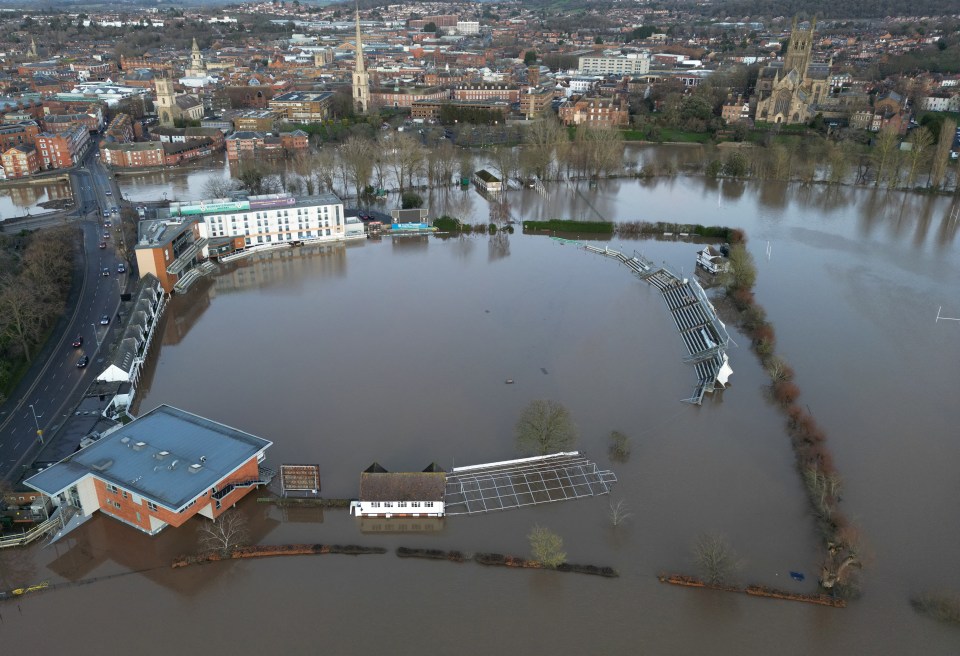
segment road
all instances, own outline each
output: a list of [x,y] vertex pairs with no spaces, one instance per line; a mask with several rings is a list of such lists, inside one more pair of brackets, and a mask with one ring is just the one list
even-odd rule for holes
[[[61,424],[80,394],[104,368],[107,354],[100,346],[115,321],[120,300],[120,279],[116,267],[121,261],[115,243],[114,229],[105,227],[103,213],[119,206],[119,192],[110,176],[95,156],[95,148],[83,159],[83,166],[72,173],[77,215],[72,221],[82,229],[82,256],[83,272],[77,305],[67,308],[69,320],[65,333],[51,336],[56,342],[38,376],[32,381],[24,381],[7,407],[13,405],[0,420],[0,479],[16,479],[30,463],[40,449],[42,436],[49,436]],[[91,360],[86,368],[78,368],[77,363],[84,354]],[[71,344],[78,335],[83,341],[81,348],[74,348]],[[119,215],[111,214],[110,222],[119,222]],[[100,322],[104,315],[110,323],[104,327]]]

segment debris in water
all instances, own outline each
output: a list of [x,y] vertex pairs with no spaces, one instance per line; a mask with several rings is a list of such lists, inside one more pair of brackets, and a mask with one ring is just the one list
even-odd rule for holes
[[801,582],[805,580],[805,576],[803,573],[794,571],[790,571],[789,573],[792,579],[796,580]]
[[514,384],[514,380],[512,379],[506,379],[505,382],[505,384]]
[[540,368],[541,372],[545,375],[548,375],[548,373],[547,369],[543,368]]

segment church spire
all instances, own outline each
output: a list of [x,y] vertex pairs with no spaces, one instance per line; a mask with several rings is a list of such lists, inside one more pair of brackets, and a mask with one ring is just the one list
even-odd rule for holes
[[356,73],[365,73],[365,68],[363,58],[361,34],[359,10],[357,3],[356,16],[356,58],[355,69]]
[[365,69],[362,46],[362,39],[360,25],[359,7],[357,2],[356,15],[356,50],[355,69],[352,76],[353,80],[353,100],[356,113],[367,114],[369,103],[369,76]]

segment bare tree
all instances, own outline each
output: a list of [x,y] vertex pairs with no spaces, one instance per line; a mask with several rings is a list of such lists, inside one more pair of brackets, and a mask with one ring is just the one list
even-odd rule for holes
[[957,122],[950,118],[945,118],[941,124],[937,145],[932,157],[930,180],[930,186],[935,189],[939,189],[944,183],[946,171],[950,156],[950,151],[954,138]]
[[543,399],[530,402],[523,411],[516,425],[515,430],[518,449],[524,454],[544,455],[568,448],[574,444],[578,436],[578,432],[566,407],[556,401]]
[[353,183],[358,204],[364,188],[369,185],[372,173],[374,154],[374,149],[372,144],[369,140],[355,136],[350,136],[338,149],[340,160],[344,168],[345,176]]
[[888,168],[894,158],[898,144],[898,134],[895,128],[889,125],[882,128],[879,132],[876,139],[874,147],[873,158],[876,165],[876,175],[875,186],[879,186],[881,180],[888,172]]
[[238,190],[239,186],[238,182],[231,177],[226,176],[217,176],[209,178],[204,184],[203,189],[203,194],[208,198],[225,198],[230,196],[233,192]]
[[337,168],[336,158],[336,151],[331,148],[323,148],[311,157],[312,177],[316,180],[317,190],[320,191],[334,192],[335,188],[335,176]]
[[46,312],[42,301],[32,284],[24,280],[6,276],[0,283],[0,334],[4,334],[18,343],[27,361],[32,361],[32,346],[40,336],[45,324]]
[[215,520],[203,523],[199,531],[199,538],[200,544],[205,550],[218,552],[222,555],[226,555],[234,548],[245,545],[249,539],[249,534],[246,517],[235,509],[231,509],[221,515]]
[[912,147],[908,153],[908,173],[906,183],[906,187],[913,187],[916,176],[920,173],[922,168],[930,158],[930,148],[933,144],[933,137],[929,130],[925,127],[919,127],[912,132],[908,140]]
[[711,585],[724,585],[735,572],[737,567],[735,554],[725,538],[721,535],[710,535],[704,534],[698,538],[693,550],[694,558],[704,580]]
[[626,521],[632,514],[629,510],[628,505],[624,499],[620,499],[615,502],[611,498],[608,508],[608,514],[612,525],[615,527],[626,522]]
[[554,568],[566,562],[566,554],[563,550],[563,538],[544,527],[535,525],[528,536],[533,559],[547,567]]
[[398,186],[401,193],[408,186],[412,186],[414,177],[420,172],[423,164],[424,156],[423,147],[419,140],[406,133],[399,133],[394,135],[390,142],[389,163],[397,180]]
[[555,167],[557,152],[561,144],[569,141],[566,130],[553,115],[549,115],[536,121],[527,128],[526,139],[526,145],[521,154],[522,162],[524,170],[544,180],[552,178]]

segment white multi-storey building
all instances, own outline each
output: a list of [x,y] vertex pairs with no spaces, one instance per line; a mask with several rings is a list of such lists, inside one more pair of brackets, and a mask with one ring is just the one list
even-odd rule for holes
[[609,74],[624,75],[643,75],[649,73],[650,60],[647,54],[632,54],[627,56],[615,56],[611,57],[605,56],[598,57],[584,56],[579,58],[579,72],[584,74],[605,75]]
[[173,203],[170,208],[170,216],[200,215],[201,219],[198,225],[200,237],[206,240],[207,256],[259,246],[299,242],[316,242],[337,241],[364,236],[362,223],[356,220],[348,221],[344,214],[342,201],[335,194],[328,194],[299,198],[287,193],[253,196],[243,199],[217,199],[186,203]]

